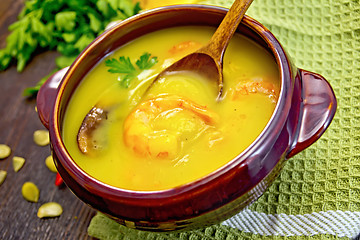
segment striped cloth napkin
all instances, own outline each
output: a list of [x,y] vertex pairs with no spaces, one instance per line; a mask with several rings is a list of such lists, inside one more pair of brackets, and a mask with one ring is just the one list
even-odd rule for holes
[[[233,217],[220,224],[190,232],[163,234],[141,232],[123,227],[99,213],[92,220],[88,229],[89,235],[102,239],[175,239],[198,240],[219,239],[225,240],[240,239],[352,239],[360,234],[360,0],[259,0],[253,2],[247,13],[271,30],[294,60],[296,66],[323,75],[332,85],[338,100],[338,109],[334,119],[328,130],[314,145],[287,161],[279,176],[268,190],[253,204]],[[233,4],[231,0],[209,0],[201,3],[229,7]]]

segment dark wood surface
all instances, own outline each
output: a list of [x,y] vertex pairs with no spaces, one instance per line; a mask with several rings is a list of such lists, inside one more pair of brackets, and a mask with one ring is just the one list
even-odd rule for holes
[[[13,151],[9,157],[0,161],[0,169],[8,172],[5,182],[0,186],[0,240],[23,239],[91,239],[87,234],[87,228],[92,217],[96,212],[79,200],[67,187],[60,188],[54,185],[55,173],[50,172],[45,165],[44,160],[50,153],[50,146],[40,147],[33,142],[33,131],[40,129],[45,129],[41,123],[35,110],[35,99],[26,99],[22,95],[23,90],[27,87],[32,86],[55,67],[54,59],[58,54],[54,52],[46,52],[38,55],[30,62],[22,73],[18,73],[15,66],[0,73],[0,144],[8,144]],[[6,37],[9,33],[7,29],[10,24],[15,21],[23,6],[23,0],[1,0],[0,7],[0,48],[4,47]],[[36,214],[39,208],[44,202],[54,201],[60,203],[63,207],[63,213],[59,218],[39,219]],[[29,203],[22,197],[21,188],[26,181],[34,182],[40,190],[39,203]],[[12,156],[20,156],[26,159],[25,165],[19,172],[15,173],[12,166]]]

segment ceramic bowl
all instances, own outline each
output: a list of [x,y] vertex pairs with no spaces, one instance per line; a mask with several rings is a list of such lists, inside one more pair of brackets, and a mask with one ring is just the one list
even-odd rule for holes
[[261,196],[274,180],[279,173],[286,160],[314,143],[324,132],[329,125],[335,113],[337,105],[334,93],[328,82],[322,76],[295,67],[281,45],[271,32],[252,18],[245,16],[237,31],[260,44],[273,55],[281,76],[281,90],[276,108],[267,126],[255,141],[237,157],[216,171],[201,179],[172,189],[157,191],[131,191],[109,186],[90,176],[77,166],[65,148],[61,135],[62,123],[69,99],[84,76],[99,60],[120,46],[144,34],[160,29],[184,25],[203,25],[217,27],[227,12],[227,9],[202,5],[180,5],[154,9],[132,17],[118,24],[101,35],[87,47],[70,67],[55,74],[45,83],[38,93],[37,108],[41,121],[50,131],[51,147],[58,171],[66,184],[76,196],[89,205],[128,227],[152,231],[166,231],[204,227],[224,220],[232,216]]

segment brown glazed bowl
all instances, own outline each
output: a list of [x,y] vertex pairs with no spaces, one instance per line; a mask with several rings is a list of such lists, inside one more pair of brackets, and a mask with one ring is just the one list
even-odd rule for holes
[[320,75],[294,67],[289,57],[272,33],[258,22],[249,17],[245,17],[239,27],[238,32],[257,42],[270,52],[277,63],[281,78],[281,87],[280,96],[275,110],[267,126],[254,142],[237,157],[221,168],[205,177],[193,182],[172,189],[157,191],[131,191],[110,186],[90,176],[77,166],[67,151],[62,140],[62,128],[64,113],[72,94],[86,73],[101,59],[113,50],[137,37],[159,29],[183,25],[204,25],[217,27],[227,12],[227,9],[202,5],[178,5],[151,10],[127,19],[105,32],[89,45],[69,68],[55,74],[45,83],[38,93],[37,106],[40,119],[49,130],[53,155],[59,172],[66,184],[76,196],[95,209],[106,214],[120,223],[129,227],[152,231],[166,231],[204,227],[224,220],[234,215],[260,197],[275,179],[286,160],[314,143],[324,132],[329,125],[336,111],[337,103],[333,90],[327,81]]

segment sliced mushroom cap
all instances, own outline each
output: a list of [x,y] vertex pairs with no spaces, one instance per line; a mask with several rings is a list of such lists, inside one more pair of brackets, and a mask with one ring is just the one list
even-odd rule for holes
[[94,106],[85,117],[82,123],[78,133],[77,138],[78,146],[81,152],[85,154],[93,154],[100,150],[100,149],[104,147],[93,137],[94,133],[94,131],[102,125],[105,120],[106,122],[108,112],[102,108]]

